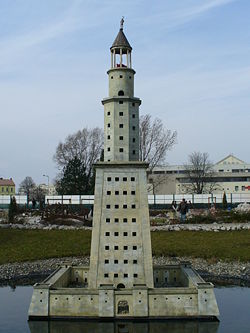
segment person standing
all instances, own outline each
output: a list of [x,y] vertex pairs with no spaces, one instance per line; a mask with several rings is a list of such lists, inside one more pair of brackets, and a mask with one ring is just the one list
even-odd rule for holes
[[179,205],[178,210],[180,213],[180,221],[181,223],[185,223],[186,219],[186,215],[188,211],[188,205],[185,199],[183,198]]

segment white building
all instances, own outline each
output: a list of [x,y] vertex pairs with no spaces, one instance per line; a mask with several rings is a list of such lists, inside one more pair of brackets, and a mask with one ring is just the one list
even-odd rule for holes
[[[216,186],[212,193],[220,193],[225,191],[227,193],[245,193],[250,192],[250,164],[245,162],[230,154],[221,160],[214,164],[214,168],[215,174],[213,178]],[[150,193],[157,194],[181,194],[185,193],[185,184],[188,182],[184,165],[170,165],[168,166],[163,166],[155,167],[152,173],[148,175],[149,189]]]

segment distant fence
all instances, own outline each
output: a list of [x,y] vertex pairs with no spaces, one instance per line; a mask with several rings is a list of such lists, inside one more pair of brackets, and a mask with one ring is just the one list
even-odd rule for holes
[[[187,201],[191,201],[192,205],[202,206],[214,203],[215,204],[220,206],[223,201],[223,193],[217,194],[184,194],[152,195],[148,195],[148,205],[153,206],[165,207],[170,205],[174,199],[178,204],[184,197]],[[48,205],[55,204],[80,205],[90,206],[94,204],[94,195],[56,195],[50,196],[46,195],[45,198],[45,204]],[[250,203],[250,193],[227,193],[227,202],[234,206],[240,203],[246,202]],[[8,208],[10,202],[11,196],[7,195],[0,195],[0,208]],[[27,195],[14,195],[16,199],[17,204],[22,205],[27,205]]]
[[22,205],[26,205],[27,203],[27,196],[25,195],[0,195],[0,207],[8,207],[10,203],[11,197],[15,197],[16,201],[17,204]]
[[[221,204],[223,201],[223,193],[218,194],[188,194],[180,195],[182,194],[156,195],[148,195],[148,203],[151,205],[171,205],[173,200],[180,202],[184,197],[188,201],[192,201],[192,204],[210,204],[212,203],[217,204]],[[78,204],[87,205],[94,205],[94,195],[55,195],[53,196],[46,196],[45,201],[46,204],[57,204],[55,203],[65,204],[80,205]],[[247,202],[250,202],[250,194],[246,193],[247,194],[239,194],[229,193],[226,194],[228,203],[235,204]]]

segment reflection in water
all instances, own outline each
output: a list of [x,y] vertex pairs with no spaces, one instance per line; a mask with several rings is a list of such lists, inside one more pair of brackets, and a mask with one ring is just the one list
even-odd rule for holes
[[51,322],[43,321],[29,321],[30,333],[168,333],[216,333],[219,326],[219,322],[210,322],[188,321],[179,321],[143,322],[98,322],[100,323],[81,321],[49,321]]

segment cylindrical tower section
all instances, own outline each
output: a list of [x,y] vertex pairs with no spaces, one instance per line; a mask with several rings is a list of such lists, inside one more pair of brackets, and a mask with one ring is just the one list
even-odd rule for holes
[[134,97],[134,79],[135,71],[132,69],[111,69],[107,72],[109,76],[109,97],[124,96]]
[[107,72],[109,77],[109,97],[102,100],[104,107],[104,161],[110,162],[119,161],[139,161],[139,106],[141,103],[140,99],[134,97],[134,79],[135,71],[131,68],[132,64],[131,54],[132,49],[123,31],[123,21],[121,21],[121,26],[118,34],[110,49],[111,53],[111,69]]

